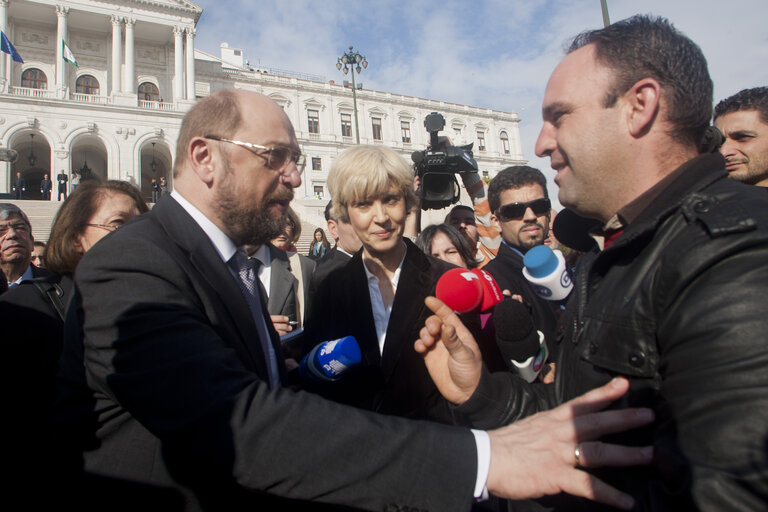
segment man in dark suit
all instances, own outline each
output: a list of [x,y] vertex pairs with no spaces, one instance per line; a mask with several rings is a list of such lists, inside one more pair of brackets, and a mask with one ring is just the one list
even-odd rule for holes
[[329,202],[325,209],[325,214],[328,230],[335,241],[335,245],[317,264],[313,278],[313,289],[316,290],[321,282],[335,269],[348,263],[350,259],[361,247],[361,242],[353,228],[349,223],[334,217],[331,211],[332,202]]
[[67,187],[68,179],[68,175],[62,169],[57,176],[58,190],[58,201],[61,201],[63,193],[64,200],[66,200],[68,192],[68,185]]
[[44,269],[36,267],[32,264],[32,254],[34,246],[34,239],[29,219],[25,213],[15,205],[10,203],[0,203],[0,265],[6,277],[10,287],[15,287],[23,281],[50,275],[50,273]]
[[50,200],[51,196],[52,181],[49,179],[48,174],[44,174],[44,178],[40,181],[40,188],[42,200]]
[[[309,306],[311,297],[309,291],[308,285],[315,268],[315,262],[306,256],[296,254],[294,259],[287,252],[276,247],[269,242],[254,250],[248,248],[249,255],[259,260],[260,266],[258,273],[268,298],[267,308],[271,316],[274,327],[281,336],[292,331],[294,327],[302,327],[304,322],[304,313]],[[295,273],[299,273],[302,278],[301,288]],[[292,263],[300,268],[294,269]],[[288,322],[298,322],[293,324]]]
[[[174,172],[175,191],[161,199],[150,213],[141,215],[90,249],[79,264],[76,282],[79,291],[70,309],[60,371],[62,432],[73,435],[58,445],[72,450],[90,476],[115,484],[98,496],[105,486],[71,487],[78,499],[92,498],[103,508],[124,507],[142,491],[173,494],[179,499],[163,510],[242,510],[307,509],[325,502],[372,510],[393,509],[467,510],[484,483],[491,492],[518,498],[566,489],[583,495],[594,491],[569,457],[575,444],[609,431],[572,422],[573,414],[564,408],[490,433],[480,432],[380,416],[334,404],[303,392],[296,393],[279,387],[284,371],[279,342],[259,294],[244,246],[262,244],[278,233],[294,188],[301,184],[299,165],[303,162],[291,123],[281,108],[266,97],[252,92],[224,90],[199,100],[182,121]],[[620,455],[634,463],[645,459],[632,450],[619,452],[609,445],[585,443],[585,462],[599,465]],[[595,411],[624,392],[625,381],[580,400],[579,409]],[[636,413],[609,412],[586,416],[586,422],[619,423],[621,429],[637,425]],[[424,359],[435,368],[454,363],[437,350]],[[546,440],[534,456],[530,438]],[[528,457],[536,457],[541,468],[529,468]],[[615,493],[595,492],[615,503]],[[287,499],[316,503],[285,503]]]
[[26,189],[25,179],[22,177],[20,172],[17,172],[15,178],[13,182],[12,189],[15,193],[16,199],[19,200],[24,199],[23,194]]

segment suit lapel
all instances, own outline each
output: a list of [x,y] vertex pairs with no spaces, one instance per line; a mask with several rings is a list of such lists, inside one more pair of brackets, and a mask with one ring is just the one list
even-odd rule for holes
[[354,323],[362,334],[357,340],[364,355],[364,360],[372,365],[381,366],[381,357],[376,332],[368,286],[367,275],[363,267],[362,250],[353,257],[347,268],[350,270],[343,274],[347,282],[346,286],[337,289],[351,289],[348,299],[349,321]]
[[[250,308],[233,276],[208,237],[200,227],[178,203],[169,196],[164,196],[152,210],[151,215],[156,217],[176,246],[187,253],[188,259],[202,281],[206,283],[210,295],[217,296],[221,305],[222,314],[230,317],[229,327],[239,333],[240,338],[224,340],[243,349],[250,355],[260,375],[265,378],[268,374],[263,352],[258,340],[259,336]],[[271,322],[266,323],[271,327]]]
[[[269,305],[269,310],[271,314],[293,314],[295,317],[295,295],[294,284],[296,280],[290,270],[290,264],[287,255],[282,251],[268,244],[271,263],[270,276]],[[294,297],[293,303],[294,307],[294,311],[290,312],[285,310],[286,303],[292,297]]]
[[393,372],[402,352],[406,347],[410,348],[415,339],[408,339],[422,314],[425,307],[423,299],[431,288],[431,283],[429,270],[430,264],[417,247],[407,242],[407,251],[401,272],[390,318],[388,325],[381,365],[382,371],[386,379],[390,378]]

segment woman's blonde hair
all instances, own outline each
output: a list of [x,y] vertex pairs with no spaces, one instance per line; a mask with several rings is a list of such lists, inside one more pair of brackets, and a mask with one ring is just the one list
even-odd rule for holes
[[327,185],[332,198],[331,216],[344,222],[349,222],[347,207],[351,204],[366,199],[373,199],[387,194],[394,185],[404,197],[407,211],[411,210],[418,202],[413,189],[414,175],[410,165],[392,149],[382,146],[360,145],[344,151],[335,162],[330,170]]

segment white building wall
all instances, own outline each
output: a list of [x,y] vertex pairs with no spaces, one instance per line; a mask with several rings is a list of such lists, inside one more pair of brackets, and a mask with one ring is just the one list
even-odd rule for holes
[[[351,88],[342,85],[235,68],[213,56],[197,51],[192,71],[186,58],[180,59],[176,46],[182,30],[185,53],[190,40],[185,35],[194,28],[202,10],[177,1],[155,2],[151,10],[145,2],[125,1],[116,6],[89,0],[17,0],[7,4],[7,33],[26,63],[11,63],[0,78],[0,146],[9,146],[19,134],[43,134],[34,143],[46,138],[51,148],[50,174],[55,176],[61,168],[70,173],[82,164],[71,159],[80,134],[95,137],[103,144],[108,178],[130,180],[142,186],[142,149],[145,167],[151,141],[170,181],[176,139],[183,116],[195,99],[185,99],[190,83],[174,85],[177,64],[184,67],[180,80],[195,79],[192,89],[199,95],[230,87],[265,93],[282,105],[296,129],[297,139],[308,159],[302,186],[296,192],[295,207],[304,220],[323,226],[322,211],[329,199],[326,186],[328,172],[339,153],[356,142]],[[444,133],[456,144],[475,143],[475,157],[481,169],[490,177],[506,166],[523,163],[517,114],[363,89],[357,91],[358,117],[361,143],[388,145],[410,160],[411,152],[424,149],[429,140],[423,124],[424,117],[435,110],[447,118]],[[68,42],[79,62],[80,69],[68,68],[67,89],[58,97],[55,90],[57,5],[69,7],[67,22]],[[47,74],[47,90],[21,88],[22,71],[34,67]],[[90,96],[75,93],[77,78],[85,74],[95,76],[100,86],[98,95]],[[132,67],[134,74],[131,93],[113,89],[113,70],[120,69],[125,81]],[[161,101],[142,101],[136,90],[143,81],[157,85]],[[320,134],[308,133],[307,109],[319,110]],[[10,164],[0,162],[0,191],[10,191]],[[341,136],[341,113],[350,113],[353,122],[351,137]],[[382,118],[383,141],[372,140],[372,120],[374,116]],[[127,50],[125,17],[134,20],[132,52]],[[485,131],[486,151],[477,151],[476,132],[479,126]],[[404,119],[410,123],[411,143],[402,142],[401,123]],[[508,134],[511,152],[505,156],[498,136],[503,130]],[[312,157],[321,158],[321,170],[312,171]],[[323,198],[315,199],[314,186],[323,186]],[[121,48],[112,48],[116,37]],[[122,62],[112,65],[117,54]],[[462,130],[457,137],[454,127]]]

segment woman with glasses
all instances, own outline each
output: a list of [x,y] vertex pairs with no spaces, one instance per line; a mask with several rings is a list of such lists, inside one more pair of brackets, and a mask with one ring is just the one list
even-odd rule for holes
[[46,255],[47,268],[55,275],[26,281],[0,296],[0,323],[3,327],[2,341],[4,351],[0,371],[8,382],[24,383],[23,387],[3,387],[4,391],[0,397],[5,411],[5,424],[12,432],[12,451],[18,447],[19,453],[11,453],[15,471],[29,471],[30,475],[22,475],[23,480],[36,481],[37,473],[44,467],[49,447],[45,441],[50,433],[50,416],[55,396],[55,377],[62,341],[65,312],[73,287],[73,274],[84,253],[101,239],[138,214],[147,212],[148,208],[137,188],[127,182],[86,180],[65,200],[54,221]]

